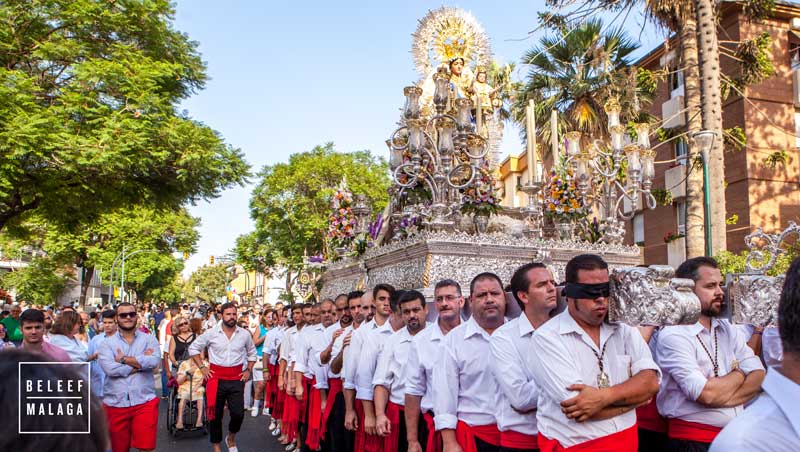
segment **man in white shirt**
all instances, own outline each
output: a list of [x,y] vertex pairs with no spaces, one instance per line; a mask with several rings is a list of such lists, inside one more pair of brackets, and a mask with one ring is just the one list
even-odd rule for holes
[[500,446],[495,414],[499,399],[499,386],[490,368],[490,341],[492,333],[503,324],[506,307],[502,281],[494,273],[484,272],[472,279],[470,286],[470,306],[472,314],[470,319],[451,331],[444,339],[442,352],[434,367],[433,380],[435,427],[441,434],[445,452],[497,452]]
[[636,407],[647,403],[657,392],[660,372],[652,358],[650,350],[637,329],[623,324],[612,325],[604,322],[608,311],[609,279],[608,264],[598,255],[584,254],[572,258],[567,264],[565,270],[567,309],[537,329],[533,336],[530,367],[540,392],[537,404],[538,445],[541,451],[554,451],[579,446],[581,451],[590,452],[610,451],[637,452]]
[[105,310],[100,315],[102,323],[102,331],[91,339],[89,344],[88,351],[89,355],[88,359],[91,363],[91,373],[92,393],[101,398],[103,397],[103,387],[105,378],[105,374],[102,369],[97,359],[100,346],[106,339],[115,335],[117,331],[116,312],[113,310]]
[[350,345],[349,333],[358,328],[364,321],[364,317],[361,312],[361,301],[363,292],[353,291],[346,295],[336,297],[336,303],[340,329],[334,330],[326,329],[326,335],[330,337],[331,345],[320,353],[320,362],[329,364],[329,389],[323,417],[326,429],[326,450],[335,452],[341,450],[353,450],[354,444],[354,433],[345,428],[345,399],[343,391],[342,369],[343,363],[343,349]]
[[[235,435],[240,429],[244,416],[244,382],[250,379],[253,367],[257,358],[254,344],[250,332],[237,326],[237,309],[233,303],[226,303],[221,306],[222,323],[198,337],[189,347],[189,354],[191,358],[204,375],[206,382],[207,412],[210,422],[210,440],[215,452],[221,452],[222,432],[222,419],[226,403],[230,416],[226,445],[231,452],[236,452]],[[210,366],[208,367],[203,363],[202,352],[207,349]]]
[[374,322],[377,328],[365,334],[355,375],[356,399],[361,401],[364,413],[364,428],[365,436],[364,443],[366,452],[378,451],[383,439],[378,436],[376,425],[376,415],[373,400],[373,380],[379,354],[386,340],[403,326],[402,318],[399,314],[397,295],[393,287],[387,284],[377,284],[372,291],[372,295],[375,311]]
[[376,428],[378,435],[384,437],[382,452],[406,452],[408,447],[404,409],[405,397],[405,385],[407,378],[405,366],[407,362],[412,339],[426,327],[427,305],[423,294],[415,290],[399,291],[398,303],[400,315],[405,326],[386,340],[378,356],[378,362],[373,379],[374,395],[374,405],[376,416]]
[[543,263],[532,262],[524,265],[517,269],[510,280],[511,291],[522,311],[520,316],[508,322],[496,330],[491,336],[492,370],[501,390],[501,399],[496,413],[502,451],[532,451],[537,449],[536,409],[539,390],[530,368],[532,347],[531,343],[534,331],[550,319],[550,314],[556,307],[556,287],[551,273]]
[[298,426],[299,428],[301,405],[295,397],[295,381],[293,377],[293,364],[294,350],[298,333],[305,327],[305,322],[302,304],[293,304],[291,308],[293,326],[286,330],[280,348],[278,388],[286,393],[281,420],[281,435],[279,442],[286,445],[293,443],[299,438]]
[[[298,390],[295,394],[298,400],[305,400],[306,410],[305,416],[301,416],[301,439],[303,444],[307,445],[310,450],[318,450],[320,443],[320,437],[321,401],[317,378],[324,375],[314,355],[316,350],[324,348],[325,334],[325,326],[320,321],[324,309],[327,326],[331,325],[334,311],[332,300],[327,300],[310,308],[312,314],[310,318],[306,318],[308,324],[298,336],[296,351],[296,361],[294,369],[294,373]],[[304,390],[305,394],[299,392]]]
[[743,413],[728,423],[711,445],[711,452],[745,451],[752,452],[792,452],[800,450],[800,259],[795,259],[787,272],[778,308],[778,317],[784,353],[782,366],[770,367],[761,386],[764,392],[757,400],[746,408]]
[[436,323],[413,337],[405,372],[407,379],[405,386],[405,412],[408,447],[408,452],[433,452],[441,449],[441,435],[435,432],[433,410],[433,369],[435,363],[441,355],[444,337],[461,323],[461,313],[464,303],[460,285],[452,279],[438,281],[434,288],[434,306],[438,314]]
[[694,325],[669,326],[660,330],[656,347],[656,359],[664,374],[664,378],[657,399],[658,411],[669,421],[667,450],[676,451],[706,451],[717,434],[726,424],[744,411],[744,404],[757,395],[765,374],[761,362],[748,345],[741,332],[726,320],[718,319],[723,303],[722,276],[715,260],[707,257],[697,257],[688,260],[679,266],[675,273],[677,277],[692,279],[695,283],[694,291],[701,303],[701,319]]

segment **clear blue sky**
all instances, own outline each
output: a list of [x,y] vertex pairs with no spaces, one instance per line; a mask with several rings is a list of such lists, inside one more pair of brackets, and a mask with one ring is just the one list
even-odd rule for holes
[[[206,89],[185,102],[183,106],[195,118],[204,122],[222,134],[228,143],[241,149],[256,172],[264,166],[287,160],[289,155],[332,141],[341,152],[367,149],[382,156],[387,153],[384,143],[397,119],[403,99],[402,88],[418,80],[410,55],[412,33],[427,11],[443,5],[461,7],[473,13],[489,35],[496,61],[505,62],[517,61],[538,39],[527,35],[537,25],[537,12],[547,10],[543,1],[468,1],[454,2],[394,1],[353,2],[349,1],[301,2],[242,0],[179,0],[177,4],[175,27],[197,41],[210,77]],[[225,191],[220,198],[191,207],[191,212],[202,220],[198,250],[187,262],[185,276],[207,262],[210,255],[222,255],[233,247],[236,237],[253,228],[248,206],[252,186]],[[503,148],[504,154],[518,151],[520,145],[515,128],[507,127]],[[663,41],[663,35],[655,33],[650,25],[642,36],[643,53]],[[639,37],[642,18],[631,15],[626,24],[635,39]]]

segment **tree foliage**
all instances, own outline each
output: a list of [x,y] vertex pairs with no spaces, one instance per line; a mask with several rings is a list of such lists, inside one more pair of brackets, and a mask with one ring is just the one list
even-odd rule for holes
[[58,297],[70,283],[74,283],[75,279],[71,269],[60,264],[56,260],[46,256],[37,256],[32,258],[27,267],[11,271],[0,275],[0,285],[9,288],[14,288],[17,300],[25,300],[31,303],[46,306],[54,306]]
[[189,201],[216,197],[223,188],[244,183],[249,172],[240,151],[225,144],[217,132],[177,110],[179,103],[204,86],[206,80],[205,67],[194,41],[172,27],[173,8],[168,0],[11,0],[0,3],[0,206],[0,229],[33,213],[51,224],[63,224],[73,227],[96,219],[98,214],[133,203],[178,208]]
[[288,269],[295,269],[301,266],[304,252],[313,255],[321,253],[330,213],[330,199],[337,185],[346,178],[349,189],[355,194],[364,194],[372,206],[374,212],[380,212],[388,202],[387,190],[389,185],[387,165],[382,158],[373,156],[369,151],[342,153],[336,152],[332,143],[314,148],[310,151],[291,155],[289,162],[265,167],[259,175],[260,181],[253,193],[250,204],[251,214],[256,223],[255,236],[244,240],[243,244],[255,239],[248,248],[259,253],[269,253],[259,257]]
[[194,271],[190,277],[183,285],[183,295],[185,300],[191,302],[198,300],[205,303],[212,303],[216,301],[217,297],[222,297],[226,295],[226,267],[224,263],[211,266],[203,266]]

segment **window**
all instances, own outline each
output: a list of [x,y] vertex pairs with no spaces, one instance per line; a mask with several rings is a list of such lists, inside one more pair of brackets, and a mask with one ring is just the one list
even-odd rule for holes
[[[790,42],[790,51],[789,49],[790,57],[790,62],[792,70],[800,69],[800,44],[794,42]],[[789,40],[791,41],[791,36]]]
[[683,137],[673,140],[673,144],[674,154],[676,159],[676,163],[684,165],[686,164],[688,149],[687,143]]
[[677,213],[677,233],[680,235],[685,235],[686,231],[686,201],[680,201],[675,204]]
[[673,98],[684,95],[684,79],[682,71],[672,67],[667,77],[667,80],[670,92],[670,98]]
[[644,245],[645,241],[644,226],[644,216],[641,212],[633,216],[633,227],[634,243],[637,245]]

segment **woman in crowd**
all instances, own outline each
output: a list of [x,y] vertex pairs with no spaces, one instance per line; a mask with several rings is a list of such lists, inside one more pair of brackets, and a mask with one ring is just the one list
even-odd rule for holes
[[173,369],[176,371],[181,362],[189,359],[188,350],[190,345],[196,339],[196,335],[190,328],[188,319],[180,315],[174,318],[175,331],[173,333],[173,339],[169,345],[169,354]]
[[13,348],[15,347],[13,343],[8,336],[8,333],[6,329],[5,325],[0,324],[0,350],[8,348]]
[[83,329],[83,323],[79,314],[72,310],[64,310],[56,319],[50,331],[50,343],[61,348],[66,351],[73,362],[86,362],[88,357],[88,347],[81,342],[78,335]]

